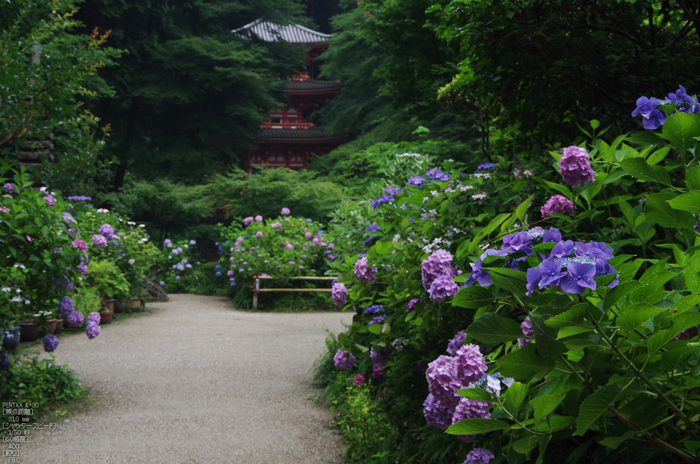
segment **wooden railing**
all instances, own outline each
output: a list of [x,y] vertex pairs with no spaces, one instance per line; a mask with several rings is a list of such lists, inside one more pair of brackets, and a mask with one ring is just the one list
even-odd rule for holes
[[252,289],[254,293],[253,298],[253,309],[256,310],[258,305],[258,296],[260,292],[331,292],[332,288],[260,288],[260,280],[269,280],[273,279],[282,280],[334,280],[338,278],[337,276],[304,276],[285,278],[287,279],[268,276],[256,276],[254,285]]

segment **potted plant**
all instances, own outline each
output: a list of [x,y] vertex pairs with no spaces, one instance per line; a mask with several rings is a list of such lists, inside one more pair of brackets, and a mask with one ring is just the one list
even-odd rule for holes
[[123,274],[113,262],[106,260],[98,260],[90,263],[88,270],[87,279],[88,285],[94,288],[102,297],[101,322],[105,324],[111,323],[112,317],[114,313],[114,305],[115,299],[127,299],[131,288]]

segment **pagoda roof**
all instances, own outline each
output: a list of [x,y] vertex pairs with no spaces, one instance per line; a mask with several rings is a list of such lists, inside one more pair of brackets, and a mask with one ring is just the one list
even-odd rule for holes
[[318,142],[329,141],[348,138],[344,135],[335,135],[331,134],[324,128],[314,126],[306,129],[262,129],[257,138],[258,141],[273,142],[277,141],[310,142]]
[[286,42],[294,44],[328,44],[333,34],[325,34],[305,27],[297,24],[282,25],[270,22],[260,18],[255,21],[238,28],[231,31],[243,38],[248,38],[257,37],[263,41],[274,42]]
[[285,93],[295,93],[299,92],[308,93],[323,92],[337,90],[341,89],[342,85],[340,81],[327,81],[311,79],[307,79],[302,81],[297,81],[291,80],[286,82],[285,87]]

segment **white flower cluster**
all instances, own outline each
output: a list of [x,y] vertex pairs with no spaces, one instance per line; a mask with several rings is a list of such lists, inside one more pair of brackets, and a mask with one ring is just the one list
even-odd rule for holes
[[[449,248],[452,242],[438,237],[431,242],[427,245],[421,249],[426,253],[432,253],[439,249],[445,248]],[[427,238],[422,240],[425,242],[428,242]]]
[[470,178],[480,178],[489,179],[491,176],[491,174],[486,172],[479,172],[471,174],[470,173]]

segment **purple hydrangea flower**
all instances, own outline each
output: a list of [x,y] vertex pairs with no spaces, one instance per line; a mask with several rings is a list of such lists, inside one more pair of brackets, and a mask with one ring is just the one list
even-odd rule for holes
[[387,345],[386,347],[380,348],[376,346],[372,348],[370,355],[371,360],[376,364],[384,366],[388,363],[390,357],[391,351],[391,346]]
[[334,363],[336,367],[340,370],[347,371],[353,367],[357,360],[351,352],[342,350],[338,350],[334,357]]
[[429,291],[434,281],[439,277],[445,276],[451,278],[456,274],[455,269],[452,265],[453,256],[448,252],[440,249],[434,252],[422,262],[422,272],[423,284],[426,291]]
[[666,117],[665,113],[661,110],[657,108],[661,101],[655,98],[649,98],[642,96],[636,101],[637,107],[632,113],[632,116],[635,117],[641,114],[643,118],[643,122],[645,129],[652,130],[658,129],[660,127],[665,123]]
[[373,267],[368,267],[368,261],[367,257],[362,257],[356,261],[355,266],[355,275],[361,280],[369,283],[373,282],[376,278],[377,269]]
[[457,406],[461,398],[457,391],[463,387],[462,383],[458,380],[456,358],[442,355],[429,364],[425,373],[429,386],[430,393],[445,406],[451,409]]
[[56,336],[52,334],[47,334],[43,339],[43,343],[45,351],[50,353],[55,351],[59,345],[59,341],[57,337]]
[[[532,336],[534,333],[532,324],[528,315],[521,324],[521,329],[524,335],[528,336]],[[520,337],[519,342],[520,346],[522,347],[530,343],[532,340],[528,338]]]
[[402,191],[400,188],[396,188],[391,187],[384,189],[384,192],[390,195],[396,195],[402,193]]
[[469,344],[462,347],[457,351],[457,355],[454,359],[454,364],[456,368],[456,377],[464,386],[478,381],[486,374],[487,366],[478,346],[473,344]]
[[[478,401],[465,398],[462,398],[456,407],[452,419],[453,424],[465,419],[470,419],[479,418],[490,419],[491,415],[489,411],[491,403],[482,401]],[[469,442],[474,439],[477,435],[459,435],[458,438],[465,442]]]
[[365,385],[366,383],[366,379],[363,375],[359,374],[355,376],[355,378],[353,380],[353,385],[356,387],[361,387]]
[[463,347],[467,336],[467,332],[460,331],[449,343],[446,351],[452,356],[456,356],[459,349]]
[[425,173],[425,177],[431,180],[436,181],[449,181],[451,176],[450,175],[445,173],[438,169],[433,169],[431,170],[430,170]]
[[164,245],[169,248],[173,247],[172,246],[172,243],[170,239],[165,239],[164,241]]
[[541,210],[542,217],[553,214],[570,214],[572,217],[574,214],[574,205],[572,201],[565,197],[561,195],[554,195],[544,205]]
[[417,188],[422,189],[423,185],[429,183],[424,178],[420,176],[416,176],[411,178],[407,181],[408,185]]
[[379,314],[384,312],[385,310],[383,305],[371,305],[364,310],[364,314],[370,315],[374,315]]
[[368,323],[368,327],[369,326],[376,324],[380,324],[383,323],[386,318],[386,316],[378,316],[374,318]]
[[371,225],[366,228],[366,231],[371,232],[377,232],[382,230],[380,226],[376,225]]
[[569,146],[564,149],[564,153],[559,163],[560,172],[565,182],[570,185],[582,185],[586,182],[594,182],[594,177],[598,174],[593,171],[590,161],[590,157],[587,151],[583,148],[576,146]]
[[488,464],[492,462],[495,457],[491,451],[479,448],[474,448],[467,456],[467,458],[463,464]]
[[289,208],[283,207],[281,211],[281,214],[286,216],[291,214],[289,213],[291,213]]
[[84,316],[80,311],[74,310],[68,315],[67,320],[67,322],[68,326],[73,327],[77,327],[82,325],[84,321]]
[[65,295],[59,304],[59,315],[64,318],[67,318],[71,312],[75,310],[73,300],[69,297]]
[[447,275],[440,275],[432,283],[428,291],[431,301],[442,303],[447,298],[454,298],[459,291],[459,286],[453,281],[451,276]]
[[260,231],[256,233],[256,237],[259,238],[263,238],[264,235],[263,232]]
[[415,305],[421,300],[418,298],[414,298],[409,301],[406,307],[407,308],[407,312],[410,312],[414,310],[415,309]]
[[335,282],[332,287],[332,297],[335,303],[339,306],[343,306],[346,304],[347,300],[348,289],[344,284],[339,282]]
[[56,198],[50,195],[48,195],[43,197],[43,199],[47,202],[47,206],[50,208],[55,208],[55,203],[57,200]]
[[394,196],[386,194],[385,194],[380,197],[380,198],[375,200],[372,204],[372,208],[376,210],[380,205],[385,203],[389,203],[394,200]]
[[16,185],[10,183],[6,183],[3,188],[9,194],[17,194]]
[[452,417],[455,412],[443,404],[431,394],[425,399],[423,412],[427,422],[441,430],[446,430],[452,423]]
[[97,312],[92,312],[88,315],[87,319],[87,323],[88,325],[93,324],[99,324],[101,320],[100,314]]
[[92,324],[88,323],[86,331],[86,333],[89,339],[93,339],[100,335],[101,331],[99,324]]
[[93,235],[91,239],[93,243],[97,246],[101,248],[103,248],[107,247],[108,241],[106,237],[102,235]]
[[496,169],[497,165],[494,163],[484,163],[486,164],[482,164],[477,167],[477,171],[488,170],[492,170]]
[[107,224],[104,224],[99,228],[100,234],[104,236],[107,240],[111,240],[114,236],[115,230],[111,225],[106,223]]
[[596,289],[597,285],[594,279],[596,276],[596,265],[593,263],[581,263],[570,259],[567,263],[567,275],[562,278],[560,283],[560,287],[565,293],[578,294],[582,293],[586,287],[587,288]]
[[485,259],[489,256],[497,256],[504,257],[508,255],[507,251],[491,249],[487,249],[480,257],[480,259],[475,263],[470,263],[472,271],[469,277],[465,283],[465,287],[471,286],[474,282],[478,282],[482,287],[486,287],[492,285],[491,278],[487,270],[483,268],[482,264],[484,259]]
[[77,223],[77,222],[70,213],[63,213],[62,218],[63,216],[64,221],[65,221],[68,223]]
[[383,366],[378,364],[374,364],[373,367],[373,377],[376,381],[380,382],[379,381],[383,380],[387,372],[387,369]]

